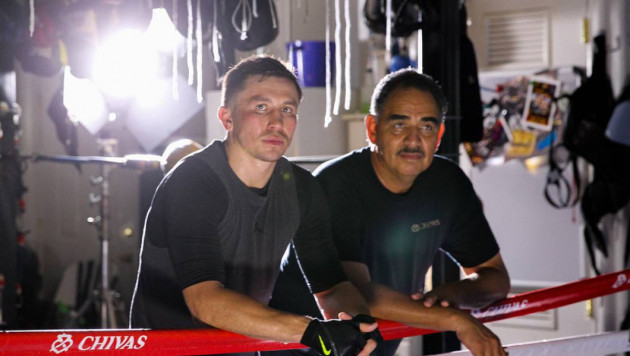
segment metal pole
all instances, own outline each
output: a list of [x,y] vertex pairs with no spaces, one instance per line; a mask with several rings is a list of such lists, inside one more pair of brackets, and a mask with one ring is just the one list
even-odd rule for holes
[[[112,168],[108,165],[104,163],[101,167],[102,180],[101,187],[100,216],[101,264],[101,296],[100,315],[102,328],[116,327],[115,324],[113,307],[111,297],[111,293],[109,285],[109,251],[110,229],[109,225],[110,221],[109,208],[109,174]],[[110,157],[114,155],[117,142],[115,139],[100,139],[99,143],[102,156],[106,156]]]
[[[459,60],[459,39],[460,33],[459,28],[460,0],[430,0],[431,7],[437,11],[435,15],[439,18],[438,43],[434,53],[439,57],[439,62],[433,63],[433,66],[425,66],[426,73],[434,77],[441,84],[449,106],[445,122],[446,129],[440,145],[439,154],[446,156],[455,162],[459,162],[460,119]],[[448,351],[458,350],[461,346],[454,332],[444,332],[425,336],[423,343],[424,353],[431,354]],[[444,254],[438,254],[432,266],[432,279],[433,287],[459,279],[459,268]]]

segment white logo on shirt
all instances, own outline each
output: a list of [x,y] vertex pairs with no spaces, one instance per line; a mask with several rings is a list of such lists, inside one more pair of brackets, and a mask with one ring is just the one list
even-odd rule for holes
[[439,219],[435,219],[435,220],[420,223],[416,224],[412,224],[411,229],[412,232],[418,232],[427,228],[440,225],[440,223]]

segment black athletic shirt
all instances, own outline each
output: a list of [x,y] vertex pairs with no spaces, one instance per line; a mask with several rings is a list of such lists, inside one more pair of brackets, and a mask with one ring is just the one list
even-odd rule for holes
[[203,281],[217,280],[229,288],[250,296],[263,303],[268,303],[280,266],[282,258],[291,242],[300,258],[301,265],[315,292],[326,290],[345,279],[330,233],[330,216],[323,191],[311,174],[284,159],[279,160],[263,195],[245,186],[228,166],[223,142],[216,142],[186,158],[164,178],[156,191],[145,225],[138,278],[132,303],[131,326],[158,329],[191,328],[207,326],[193,320],[186,306],[181,291],[187,287]]
[[370,148],[365,148],[325,164],[314,173],[328,196],[332,221],[333,236],[342,260],[362,262],[368,266],[372,280],[406,293],[422,290],[426,272],[440,248],[463,267],[472,267],[487,261],[499,251],[495,238],[483,213],[481,205],[469,179],[455,163],[443,157],[435,156],[430,167],[418,176],[410,190],[402,194],[393,194],[380,183],[370,161]]

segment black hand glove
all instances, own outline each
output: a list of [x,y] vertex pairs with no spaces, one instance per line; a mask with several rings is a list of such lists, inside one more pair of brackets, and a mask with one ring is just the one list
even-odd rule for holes
[[325,321],[314,319],[310,322],[301,339],[301,343],[312,348],[325,356],[336,356],[355,355],[362,350],[366,343],[367,339],[371,338],[377,341],[382,339],[378,330],[368,333],[361,333],[359,323],[373,323],[374,319],[366,315],[359,315],[350,320],[331,320]]
[[[369,324],[377,322],[374,318],[368,315],[364,314],[359,314],[354,317],[353,317],[352,321],[354,321],[360,323],[364,323]],[[364,333],[367,339],[371,339],[377,342],[378,343],[380,343],[384,341],[380,332],[378,328],[370,332],[366,333]]]

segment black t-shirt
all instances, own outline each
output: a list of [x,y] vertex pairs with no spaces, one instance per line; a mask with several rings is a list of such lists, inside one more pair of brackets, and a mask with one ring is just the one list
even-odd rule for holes
[[333,236],[342,260],[362,262],[368,266],[372,280],[406,293],[422,290],[426,272],[440,248],[463,267],[472,267],[487,261],[499,251],[496,241],[482,210],[481,204],[473,189],[471,182],[455,163],[440,156],[435,157],[430,167],[416,178],[410,190],[402,194],[393,194],[382,185],[375,173],[370,160],[370,150],[366,148],[352,153],[320,167],[315,174],[328,196],[332,220]]
[[137,284],[132,303],[131,326],[158,329],[192,328],[207,326],[194,320],[186,306],[181,291],[187,287],[205,281],[213,280],[221,282],[227,287],[247,295],[263,303],[268,303],[280,266],[281,260],[291,242],[299,256],[301,265],[315,291],[323,291],[345,280],[330,233],[330,218],[324,194],[311,174],[283,159],[279,160],[266,189],[255,191],[245,186],[229,167],[222,142],[216,142],[186,158],[164,178],[157,189],[146,219]]
[[[495,238],[483,214],[480,202],[474,191],[470,181],[456,164],[442,157],[436,156],[430,168],[417,177],[411,189],[403,194],[393,194],[382,186],[375,173],[370,160],[370,150],[366,148],[351,153],[324,164],[315,171],[316,177],[321,184],[328,198],[332,222],[333,236],[342,261],[352,261],[366,263],[373,281],[393,288],[407,294],[423,289],[425,275],[439,249],[444,251],[463,267],[472,267],[487,261],[499,251]],[[319,312],[295,264],[289,263],[278,278],[270,305],[283,310],[318,316]]]

